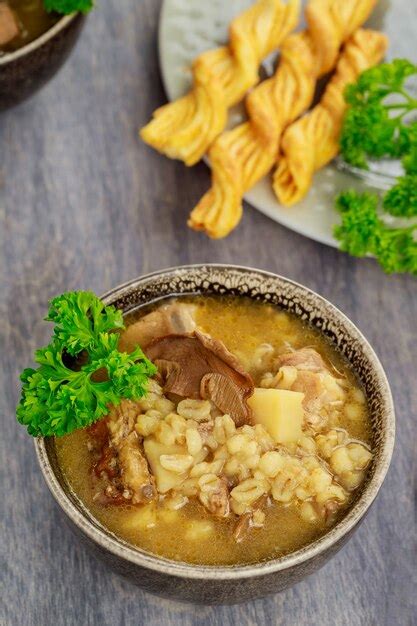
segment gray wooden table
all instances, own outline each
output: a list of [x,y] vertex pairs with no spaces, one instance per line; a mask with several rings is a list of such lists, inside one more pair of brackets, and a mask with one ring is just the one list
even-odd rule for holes
[[[247,206],[241,226],[226,240],[214,242],[184,227],[188,211],[210,183],[205,164],[189,169],[160,156],[138,141],[136,129],[164,99],[157,63],[156,32],[159,3],[154,0],[105,0],[90,19],[74,55],[56,79],[33,100],[0,116],[0,337],[2,434],[1,439],[2,516],[0,623],[10,625],[186,625],[341,625],[410,626],[417,623],[415,503],[417,390],[416,371],[417,280],[407,276],[385,277],[373,260],[357,260],[290,232]],[[49,297],[68,289],[92,289],[99,293],[142,273],[177,264],[209,261],[247,264],[281,273],[320,292],[347,313],[371,341],[385,366],[391,382],[397,409],[398,427],[397,444],[391,469],[380,495],[363,525],[345,548],[317,574],[281,595],[242,606],[210,608],[182,605],[148,595],[112,573],[85,552],[65,525],[45,486],[37,466],[32,441],[15,422],[14,410],[19,394],[18,373],[30,363],[33,349],[48,341],[49,327],[41,322]]]

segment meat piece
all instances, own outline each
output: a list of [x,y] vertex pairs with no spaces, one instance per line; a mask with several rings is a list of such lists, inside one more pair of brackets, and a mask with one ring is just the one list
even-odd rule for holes
[[119,345],[119,350],[130,352],[134,350],[138,345],[144,348],[157,338],[171,334],[175,334],[192,333],[195,329],[196,325],[194,319],[195,309],[195,305],[178,302],[174,302],[163,306],[141,318],[127,328],[121,337]]
[[296,391],[304,393],[303,405],[306,411],[313,412],[320,409],[320,397],[325,391],[322,384],[320,375],[314,372],[301,370],[299,371],[296,379],[291,387],[291,391]]
[[118,463],[116,452],[108,443],[102,447],[100,456],[98,460],[95,464],[93,469],[96,476],[101,477],[104,472],[109,479],[116,478],[119,472]]
[[134,431],[137,416],[141,413],[140,407],[134,402],[126,399],[121,401],[119,405],[112,407],[107,419],[107,426],[109,431],[110,441],[115,448],[119,448],[130,433]]
[[325,370],[326,368],[325,364],[320,354],[315,350],[311,348],[304,348],[280,355],[277,359],[276,363],[279,368],[283,366],[291,366],[295,367],[299,370],[302,370],[314,372],[319,372]]
[[17,18],[15,14],[6,2],[0,2],[0,46],[5,45],[12,41],[19,33],[19,28]]
[[235,527],[233,534],[235,541],[239,543],[246,538],[249,532],[253,526],[253,518],[255,511],[260,511],[266,507],[268,503],[268,496],[264,494],[254,502],[252,510],[245,513],[241,516]]
[[178,396],[194,399],[210,399],[225,414],[229,414],[238,426],[251,422],[251,411],[247,403],[247,399],[253,392],[254,386],[250,375],[244,371],[236,357],[230,353],[222,342],[196,331],[191,335],[170,335],[158,339],[151,343],[146,350],[146,354],[155,364],[158,368],[161,381],[165,392],[172,393]]
[[252,512],[247,512],[240,516],[239,520],[236,525],[233,532],[233,536],[236,542],[239,543],[247,536],[251,528],[251,524],[253,516]]
[[[325,426],[327,419],[327,409],[336,402],[340,402],[344,399],[343,381],[334,377],[318,352],[311,348],[305,348],[281,355],[276,362],[277,366],[291,368],[296,374],[294,381],[285,388],[304,393],[303,406],[306,412],[306,423],[316,429]],[[278,372],[276,385],[281,386],[282,382]]]
[[150,473],[147,461],[143,453],[140,439],[134,428],[137,414],[139,410],[136,404],[124,399],[119,406],[113,408],[108,418],[109,440],[112,449],[116,452],[120,471],[120,479],[124,489],[128,490],[131,494],[131,503],[137,504],[146,502],[156,497],[156,491],[154,478]]
[[214,516],[223,518],[228,516],[230,512],[229,491],[227,480],[223,477],[216,480],[214,488],[200,493],[199,498],[202,503],[208,511]]
[[119,462],[121,469],[121,478],[123,485],[132,492],[132,504],[143,503],[153,499],[156,495],[154,479],[150,474],[147,461],[141,449],[138,435],[134,431],[128,435],[119,448]]
[[327,416],[321,414],[324,403],[325,389],[322,382],[322,374],[303,370],[299,371],[296,379],[291,388],[292,391],[304,392],[303,407],[305,410],[305,423],[316,430],[325,426],[327,422]]
[[102,418],[97,421],[87,428],[87,430],[89,437],[88,448],[90,452],[99,453],[100,455],[105,445],[108,445],[109,431],[108,433],[107,418]]

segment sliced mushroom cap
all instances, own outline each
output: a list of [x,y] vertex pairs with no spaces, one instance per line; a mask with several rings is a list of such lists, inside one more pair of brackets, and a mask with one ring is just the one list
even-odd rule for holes
[[146,349],[147,356],[155,363],[159,371],[159,376],[165,392],[176,394],[177,396],[196,399],[209,399],[225,414],[229,414],[234,420],[237,425],[251,423],[251,411],[247,403],[247,398],[253,393],[254,385],[250,375],[244,371],[236,357],[230,353],[222,342],[195,331],[192,335],[180,334],[169,335],[155,340]]
[[194,317],[196,306],[192,304],[177,302],[172,303],[161,306],[156,310],[146,315],[130,325],[123,333],[120,338],[119,349],[123,351],[131,352],[139,345],[144,348],[157,338],[172,334],[180,334],[193,332],[196,326]]

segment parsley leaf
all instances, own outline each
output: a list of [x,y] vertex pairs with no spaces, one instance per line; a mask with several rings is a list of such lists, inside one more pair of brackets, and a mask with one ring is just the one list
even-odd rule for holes
[[417,227],[391,229],[386,227],[381,231],[376,250],[376,255],[378,261],[386,273],[409,273],[417,275],[417,242],[413,236],[413,231]]
[[371,254],[375,256],[386,273],[402,273],[407,272],[417,276],[417,242],[414,237],[414,232],[417,228],[417,224],[407,228],[389,228],[377,214],[379,199],[377,195],[368,192],[362,193],[352,190],[348,190],[340,194],[336,199],[336,207],[341,214],[342,223],[334,228],[334,235],[340,242],[340,248],[354,256],[361,257]]
[[54,12],[62,14],[70,14],[78,11],[82,13],[88,13],[92,9],[94,4],[94,0],[43,0],[45,9],[48,12]]
[[397,178],[396,184],[384,195],[383,205],[384,209],[392,215],[402,217],[412,217],[417,215],[417,174],[411,174]]
[[402,161],[405,173],[410,175],[413,174],[417,174],[417,121],[409,126],[409,146],[406,154],[403,158]]
[[371,193],[364,193],[360,196],[353,190],[349,190],[340,194],[336,199],[336,207],[342,215],[342,222],[341,226],[336,226],[334,232],[335,237],[341,241],[340,249],[354,256],[365,256],[369,251],[370,247],[374,248],[376,244],[376,233],[380,226],[379,219],[376,212],[378,200],[377,196]]
[[410,125],[409,132],[409,140],[408,153],[402,158],[403,166],[405,171],[405,175],[398,178],[396,184],[385,194],[383,203],[384,209],[392,215],[403,217],[411,217],[417,215],[417,122]]
[[[380,158],[384,157],[401,158],[409,152],[411,137],[414,132],[412,126],[405,123],[407,117],[417,111],[417,100],[410,95],[406,88],[406,82],[409,77],[417,74],[417,66],[406,59],[397,59],[389,63],[385,63],[363,72],[356,83],[348,86],[345,92],[345,100],[349,106],[344,119],[340,142],[341,152],[346,162],[363,169],[368,169],[368,157]],[[388,96],[392,97],[388,102]]]
[[[388,157],[402,159],[405,174],[399,177],[394,185],[385,195],[383,201],[384,210],[394,216],[401,217],[412,217],[417,215],[417,121],[406,123],[408,116],[417,113],[417,99],[413,98],[406,89],[406,82],[409,77],[417,74],[417,66],[406,59],[396,59],[390,63],[386,63],[363,72],[356,83],[348,86],[345,92],[345,97],[348,107],[344,120],[340,142],[342,155],[347,162],[363,169],[369,169],[368,161],[370,157],[379,158]],[[363,212],[362,220],[369,218],[370,196],[363,196],[361,202]],[[355,219],[355,224],[359,217],[352,208],[347,219]],[[338,209],[342,211],[343,198],[338,204]],[[358,203],[351,202],[352,207]]]
[[79,291],[66,293],[55,298],[50,302],[48,314],[44,320],[54,322],[53,337],[60,343],[64,345],[68,354],[75,356],[84,349],[93,350],[101,333],[107,333],[114,329],[120,329],[124,328],[122,313],[113,307],[105,307],[104,303],[91,292]]
[[[130,354],[118,351],[119,335],[116,331],[124,328],[121,312],[111,306],[107,306],[91,292],[70,292],[51,300],[46,320],[55,323],[52,339],[49,345],[36,351],[35,360],[39,367],[25,369],[21,375],[22,395],[17,410],[17,420],[27,427],[29,434],[35,436],[60,436],[89,425],[107,414],[110,406],[119,404],[122,398],[137,399],[146,394],[148,379],[156,373],[156,368],[146,357],[139,346]],[[77,359],[80,355],[82,364],[77,366]]]

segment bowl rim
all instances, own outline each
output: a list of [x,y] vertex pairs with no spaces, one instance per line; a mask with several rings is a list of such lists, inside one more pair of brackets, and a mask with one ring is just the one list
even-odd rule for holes
[[41,35],[29,43],[18,49],[12,52],[7,52],[0,56],[0,66],[5,65],[27,54],[29,54],[46,43],[64,29],[81,14],[77,11],[68,15],[64,15],[58,19],[58,21],[50,28]]
[[95,526],[89,520],[74,504],[58,481],[49,459],[44,438],[39,437],[34,440],[37,457],[46,483],[55,500],[67,516],[87,537],[106,551],[135,565],[174,577],[186,579],[227,580],[242,580],[276,573],[294,567],[319,556],[348,535],[364,516],[377,496],[389,468],[395,441],[395,411],[390,387],[384,369],[375,352],[365,337],[352,321],[339,309],[325,298],[302,284],[275,273],[241,265],[216,263],[198,263],[171,267],[142,275],[119,285],[103,294],[101,298],[106,301],[136,285],[139,287],[143,283],[156,277],[198,269],[211,268],[253,273],[266,277],[280,280],[296,287],[318,299],[342,321],[350,335],[359,340],[363,349],[367,356],[378,379],[379,392],[387,417],[385,436],[373,475],[357,500],[342,519],[320,538],[298,550],[276,559],[243,565],[200,565],[171,560],[131,546],[111,532]]

